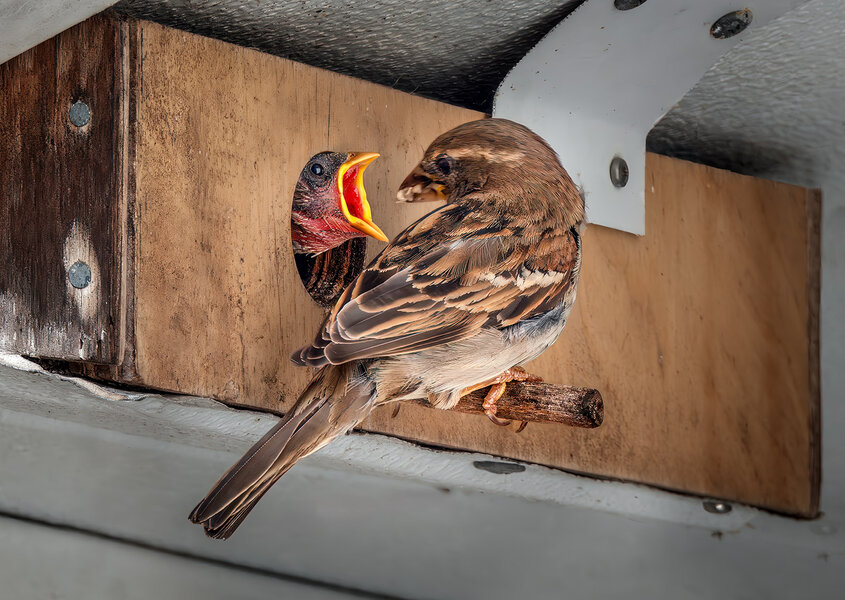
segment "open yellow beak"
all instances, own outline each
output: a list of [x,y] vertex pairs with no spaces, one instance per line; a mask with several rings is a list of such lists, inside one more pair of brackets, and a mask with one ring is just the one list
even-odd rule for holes
[[340,194],[340,206],[345,217],[354,228],[383,242],[388,242],[389,240],[379,227],[372,221],[370,204],[367,202],[366,191],[363,184],[363,174],[367,166],[380,155],[376,153],[350,153],[348,159],[340,166],[337,176],[337,183]]

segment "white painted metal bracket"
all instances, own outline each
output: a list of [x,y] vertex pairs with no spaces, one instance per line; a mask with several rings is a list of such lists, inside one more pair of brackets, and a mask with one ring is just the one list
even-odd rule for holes
[[[645,235],[645,137],[654,124],[682,97],[721,56],[761,26],[800,5],[807,0],[753,0],[748,4],[726,0],[645,0],[637,6],[637,0],[589,0],[556,27],[518,63],[499,86],[492,115],[522,122],[545,138],[559,154],[562,163],[585,194],[589,222],[641,235]],[[743,32],[720,40],[710,32],[715,22],[727,14],[747,10],[751,12],[751,23]],[[619,188],[611,181],[611,161],[620,156],[627,164],[627,183]],[[635,7],[619,11],[615,5]]]

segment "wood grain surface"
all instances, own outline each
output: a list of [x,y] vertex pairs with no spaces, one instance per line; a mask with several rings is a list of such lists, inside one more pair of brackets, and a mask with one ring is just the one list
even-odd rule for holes
[[[0,266],[0,348],[29,355],[104,363],[115,361],[120,341],[120,252],[121,226],[118,195],[123,129],[119,127],[121,72],[120,58],[121,34],[119,23],[96,17],[0,65]],[[72,287],[67,270],[78,261],[84,262],[91,271],[90,284],[83,288]],[[75,102],[83,102],[90,110],[90,120],[79,128],[69,121],[69,110]]]
[[[560,341],[526,368],[551,383],[599,389],[604,400],[604,422],[598,429],[579,429],[557,424],[533,424],[521,433],[492,425],[483,415],[446,412],[407,403],[395,419],[390,406],[375,412],[363,428],[445,447],[466,449],[762,506],[809,517],[818,511],[819,459],[818,308],[819,294],[819,198],[816,192],[649,154],[646,169],[646,237],[592,226],[585,233],[582,278],[574,311]],[[324,314],[300,282],[290,244],[290,204],[296,178],[307,159],[319,151],[374,151],[382,154],[366,171],[365,181],[375,220],[391,238],[432,206],[394,204],[395,190],[434,136],[458,124],[484,115],[146,22],[129,22],[123,62],[130,76],[124,99],[127,166],[124,172],[128,240],[121,255],[126,267],[124,334],[130,368],[106,376],[155,388],[216,398],[234,404],[283,412],[307,382],[310,373],[289,363],[288,355],[311,338]],[[370,258],[384,245],[370,240]]]

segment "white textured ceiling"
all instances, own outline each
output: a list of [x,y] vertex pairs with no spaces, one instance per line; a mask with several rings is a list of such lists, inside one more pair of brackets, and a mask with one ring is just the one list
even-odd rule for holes
[[495,89],[511,67],[556,24],[584,0],[122,0],[117,9],[129,14],[346,74],[466,107],[489,111]]
[[[116,5],[119,11],[159,22],[466,107],[489,110],[494,91],[509,69],[551,28],[580,4],[581,0],[123,0]],[[700,83],[657,125],[648,140],[648,149],[746,173],[815,185],[828,166],[845,129],[845,19],[845,4],[840,0],[813,0],[765,27],[751,27],[747,41],[734,49],[710,70]]]
[[842,164],[845,139],[845,4],[840,0],[813,0],[752,34],[747,41],[726,54],[651,132],[647,143],[652,150],[745,173],[819,186],[833,166]]

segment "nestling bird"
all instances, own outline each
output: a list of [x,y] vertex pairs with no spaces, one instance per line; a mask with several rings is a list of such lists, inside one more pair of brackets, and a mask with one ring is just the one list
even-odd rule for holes
[[325,307],[330,308],[341,292],[362,270],[366,247],[365,234],[387,243],[387,237],[373,221],[363,184],[364,169],[380,155],[373,153],[349,153],[323,152],[312,157],[302,170],[295,188],[291,216],[292,241],[297,268],[306,288],[314,299]]
[[527,377],[520,365],[536,357],[559,337],[574,302],[581,260],[579,226],[584,218],[584,204],[579,192],[551,149],[540,137],[517,123],[501,119],[486,119],[463,124],[437,138],[401,185],[397,197],[408,202],[443,199],[447,202],[400,233],[343,293],[319,329],[314,341],[293,354],[294,363],[320,368],[287,415],[243,456],[217,483],[189,517],[214,538],[228,538],[262,496],[296,461],[315,451],[360,422],[376,406],[405,399],[426,398],[436,407],[448,409],[471,390],[492,386],[485,403],[488,415],[496,421],[495,402],[510,381]]

